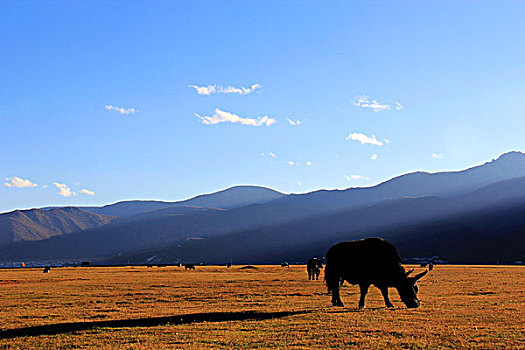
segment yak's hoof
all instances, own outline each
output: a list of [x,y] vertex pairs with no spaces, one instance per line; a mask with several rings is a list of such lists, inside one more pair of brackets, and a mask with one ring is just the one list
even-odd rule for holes
[[344,307],[344,304],[340,301],[332,301],[332,305],[335,306],[340,307]]
[[359,309],[364,309],[365,307],[365,305],[363,304],[359,304]]
[[391,304],[387,304],[387,306],[386,304],[387,308],[393,308],[395,307]]

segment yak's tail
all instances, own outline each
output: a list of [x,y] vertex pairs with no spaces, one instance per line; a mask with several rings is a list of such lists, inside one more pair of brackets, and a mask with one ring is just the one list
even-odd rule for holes
[[324,277],[328,291],[328,293],[331,293],[334,289],[338,289],[339,287],[340,276],[338,274],[334,269],[333,263],[327,258]]

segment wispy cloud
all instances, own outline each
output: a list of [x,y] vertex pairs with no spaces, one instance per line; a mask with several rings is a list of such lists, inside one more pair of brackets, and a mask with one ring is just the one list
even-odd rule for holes
[[298,181],[297,184],[298,186],[302,186],[302,182],[300,181]]
[[298,162],[290,161],[288,161],[288,164],[293,166],[297,166],[300,164]]
[[231,86],[225,87],[221,87],[219,86],[218,92],[226,94],[235,93],[233,94],[245,95],[249,94],[255,91],[256,90],[260,89],[263,87],[259,84],[254,84],[247,88],[243,87],[238,88]]
[[302,124],[302,121],[298,120],[294,120],[287,118],[287,120],[289,123],[290,124],[294,126],[297,126]]
[[254,84],[248,87],[241,86],[241,87],[228,86],[226,87],[214,85],[203,86],[191,85],[187,86],[194,88],[199,95],[206,95],[206,96],[218,93],[227,94],[233,94],[246,95],[251,93],[262,88],[262,85],[258,84]]
[[370,160],[377,160],[378,156],[377,154],[373,154],[370,156]]
[[124,108],[118,107],[111,105],[105,105],[106,110],[113,111],[111,110],[116,111],[123,115],[134,114],[138,112],[139,111],[134,108]]
[[64,197],[67,197],[76,196],[76,192],[71,191],[69,187],[66,184],[54,182],[53,184],[59,189],[59,190],[58,194]]
[[81,189],[83,190],[80,190],[80,193],[92,196],[95,195],[95,192],[85,189]]
[[312,163],[309,161],[307,161],[306,164],[308,166],[312,166]]
[[201,87],[194,85],[188,85],[188,87],[190,87],[195,88],[195,89],[199,95],[208,95],[215,94],[216,92],[216,85],[201,86]]
[[398,111],[404,109],[404,106],[397,102],[392,106],[392,105],[386,103],[382,103],[365,95],[358,95],[353,98],[353,105],[358,107],[367,109],[371,109],[376,112],[384,111],[394,109]]
[[276,119],[267,116],[254,118],[250,117],[243,118],[235,114],[220,110],[216,107],[214,115],[210,116],[201,116],[196,113],[194,113],[197,118],[204,124],[208,125],[212,125],[226,122],[233,123],[238,123],[242,125],[256,126],[260,126],[264,125],[269,126],[275,123]]
[[5,178],[6,183],[5,181],[4,185],[8,187],[19,188],[32,187],[36,187],[39,185],[34,183],[33,183],[28,179],[24,179],[14,176],[10,178]]
[[444,156],[440,153],[433,153],[432,156],[433,159],[442,159],[443,157]]
[[358,141],[362,144],[370,144],[379,146],[383,146],[385,144],[383,143],[387,143],[391,142],[387,139],[384,139],[380,141],[376,139],[375,135],[368,136],[362,133],[351,133],[344,139],[347,140],[351,140]]
[[371,179],[367,176],[360,175],[354,174],[352,175],[345,175],[345,177],[347,181],[351,181],[362,180],[368,181]]

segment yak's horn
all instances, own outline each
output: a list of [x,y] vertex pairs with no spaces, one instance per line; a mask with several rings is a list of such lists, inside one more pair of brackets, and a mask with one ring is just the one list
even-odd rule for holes
[[407,277],[413,272],[414,272],[415,269],[414,268],[410,270],[406,272],[405,273],[406,278]]
[[413,277],[412,277],[414,281],[414,282],[420,279],[426,275],[429,271],[430,270],[426,270],[423,272],[418,274]]

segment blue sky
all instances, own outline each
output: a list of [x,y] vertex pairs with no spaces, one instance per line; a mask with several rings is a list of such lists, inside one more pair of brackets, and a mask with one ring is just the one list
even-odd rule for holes
[[525,150],[524,126],[525,76],[525,2],[445,1],[344,1],[340,2],[202,1],[67,2],[1,1],[0,6],[0,178],[0,211],[54,205],[106,204],[126,199],[178,200],[240,184],[263,185],[288,193],[372,185],[406,172],[455,170],[486,162],[509,150]]

